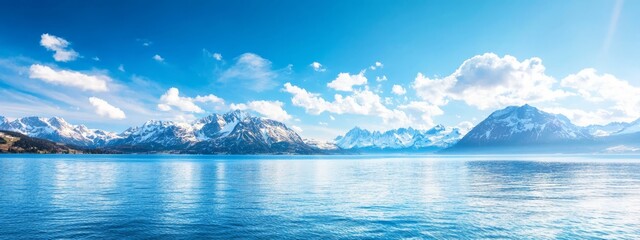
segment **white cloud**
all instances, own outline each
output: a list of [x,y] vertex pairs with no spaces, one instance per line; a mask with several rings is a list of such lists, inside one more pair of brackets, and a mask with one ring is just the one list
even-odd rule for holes
[[66,70],[55,70],[50,67],[38,64],[30,65],[29,72],[29,78],[41,80],[48,83],[78,88],[85,90],[101,92],[108,91],[107,82],[112,81],[108,76],[102,75],[90,75],[74,71]]
[[469,105],[480,109],[499,108],[512,105],[517,105],[554,100],[568,95],[563,90],[554,90],[555,79],[545,74],[545,69],[540,58],[532,58],[519,61],[513,56],[506,55],[502,58],[493,53],[486,53],[482,55],[477,55],[467,60],[452,74],[444,78],[430,79],[419,73],[413,85],[417,95],[426,101],[440,105],[446,104],[448,99],[462,100]]
[[170,111],[174,107],[181,111],[188,112],[198,113],[202,113],[205,111],[193,102],[199,102],[203,103],[210,102],[218,105],[224,105],[224,100],[212,94],[204,96],[199,96],[199,95],[194,98],[186,97],[181,97],[177,88],[173,87],[169,89],[168,88],[167,92],[160,97],[160,102],[157,106],[159,110],[164,111]]
[[210,95],[202,96],[199,95],[194,98],[193,101],[198,102],[209,102],[213,103],[224,104],[224,100],[212,94],[208,94]]
[[331,115],[329,115],[329,117],[333,122],[335,119],[335,117]]
[[165,59],[159,55],[157,54],[155,55],[151,58],[159,62],[164,62]]
[[219,61],[221,61],[223,58],[221,54],[219,53],[213,53],[212,56],[213,58]]
[[351,75],[348,73],[339,73],[337,78],[331,82],[327,84],[327,86],[333,89],[340,91],[353,91],[353,86],[357,86],[366,84],[367,83],[367,79],[364,75],[365,71],[361,71],[359,74],[355,75]]
[[141,42],[141,45],[145,47],[148,47],[152,45],[153,43],[153,42],[147,39],[141,39],[140,38],[136,39],[137,42]]
[[442,115],[444,113],[438,106],[431,104],[427,102],[417,101],[412,101],[407,104],[401,105],[397,108],[405,112],[409,119],[410,126],[421,129],[426,129],[431,127],[435,125],[432,116]]
[[456,127],[460,129],[460,133],[463,135],[466,135],[474,126],[474,124],[472,122],[468,121],[463,121],[456,125]]
[[55,61],[64,62],[72,61],[76,59],[79,55],[79,54],[69,47],[70,43],[64,39],[56,36],[46,33],[41,35],[41,39],[40,44],[48,50],[55,52],[53,56]]
[[303,131],[303,129],[298,126],[294,125],[292,125],[289,127],[298,133],[302,133]]
[[388,80],[386,75],[381,76],[383,77],[377,76],[376,77],[376,81],[379,82],[387,81]]
[[373,64],[375,65],[370,66],[371,71],[372,70],[376,70],[378,68],[383,68],[383,64],[380,62],[377,61]]
[[393,99],[390,97],[385,97],[384,102],[386,105],[390,105],[393,104]]
[[447,79],[430,79],[426,77],[421,73],[418,73],[414,81],[412,86],[415,91],[417,96],[426,101],[432,104],[439,105],[446,105],[448,102],[449,91],[452,86],[455,85],[455,81],[449,78]]
[[125,71],[123,64],[121,64],[118,66],[118,70],[122,72],[126,72]]
[[570,75],[561,80],[561,86],[574,90],[583,98],[587,101],[596,103],[601,102],[614,104],[613,109],[620,111],[625,115],[634,119],[640,117],[640,88],[633,86],[628,81],[621,80],[610,74],[598,74],[596,70],[591,68],[587,68],[582,70],[575,74]]
[[172,110],[171,106],[170,106],[166,104],[158,104],[157,106],[159,110],[164,111],[168,111]]
[[318,122],[318,124],[324,126],[328,126],[328,123],[326,122]]
[[252,110],[259,113],[265,117],[272,120],[281,121],[286,121],[292,119],[292,116],[287,113],[283,108],[284,103],[277,101],[265,101],[261,100],[259,101],[252,101],[245,104],[231,104],[230,108],[236,110],[234,109],[247,110]]
[[635,119],[625,118],[625,117],[608,110],[602,109],[597,109],[593,111],[587,111],[579,109],[575,109],[559,107],[551,107],[547,108],[542,108],[543,111],[556,114],[561,114],[565,116],[570,119],[572,123],[581,126],[586,126],[594,124],[600,125],[604,125],[614,121],[619,121],[624,122],[633,120]]
[[125,119],[126,117],[125,113],[119,108],[116,107],[110,104],[106,101],[102,99],[95,97],[90,97],[89,100],[90,104],[95,108],[95,112],[100,116],[107,117],[113,119]]
[[96,56],[97,57],[93,57],[92,60],[96,61],[100,61],[100,58]]
[[362,90],[354,91],[350,96],[343,96],[337,93],[334,97],[334,101],[330,102],[324,99],[318,94],[310,92],[286,82],[284,91],[293,95],[292,100],[293,105],[303,107],[307,113],[318,115],[324,112],[328,112],[338,114],[353,114],[371,116],[378,116],[386,123],[393,122],[401,125],[407,123],[408,119],[405,113],[401,111],[388,109],[382,104],[380,96],[368,90]]
[[393,85],[392,89],[392,93],[393,93],[397,95],[404,95],[406,92],[406,88],[405,90],[402,86],[398,85]]
[[268,60],[263,58],[258,55],[251,53],[245,53],[238,57],[234,65],[222,73],[219,81],[224,82],[230,82],[232,79],[235,83],[239,83],[242,87],[253,91],[260,92],[277,86],[277,84],[274,80],[278,75],[276,71],[272,70],[272,63]]
[[318,62],[314,62],[310,64],[310,67],[313,68],[314,71],[318,72],[322,72],[326,71],[326,68],[322,67],[324,66]]

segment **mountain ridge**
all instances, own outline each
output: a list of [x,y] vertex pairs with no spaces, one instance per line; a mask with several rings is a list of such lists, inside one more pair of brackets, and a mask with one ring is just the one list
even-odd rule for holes
[[581,127],[574,124],[564,115],[545,112],[526,104],[521,106],[511,106],[495,111],[478,124],[453,146],[441,152],[446,153],[520,153],[524,152],[553,153],[576,153],[597,152],[620,143],[624,141],[617,139],[629,139],[617,135],[601,134],[604,128],[614,132],[619,132],[627,126],[621,123],[613,123],[603,126],[592,125],[585,127]]
[[343,149],[350,149],[368,152],[374,152],[388,150],[394,151],[409,150],[423,150],[431,152],[449,147],[457,142],[462,136],[461,129],[438,125],[426,130],[419,130],[411,127],[407,128],[401,128],[388,130],[383,132],[377,131],[371,131],[358,127],[354,127],[343,136],[338,136],[335,140],[337,146]]
[[44,139],[83,149],[95,149],[99,152],[150,153],[160,152],[200,154],[315,154],[386,153],[407,152],[418,153],[513,152],[517,154],[520,150],[546,152],[597,152],[606,149],[622,150],[640,148],[640,119],[629,123],[615,122],[604,125],[576,126],[564,115],[545,112],[532,106],[526,104],[521,106],[511,106],[495,111],[465,134],[467,129],[437,125],[429,129],[421,130],[410,127],[379,131],[370,131],[357,126],[332,141],[326,142],[303,138],[283,123],[273,120],[254,116],[245,111],[235,110],[222,114],[214,113],[191,122],[179,122],[159,120],[150,120],[138,126],[131,127],[120,133],[87,128],[83,125],[73,125],[58,117],[45,118],[41,117],[29,117],[19,118],[11,121],[0,115],[0,130],[14,131],[31,137]]

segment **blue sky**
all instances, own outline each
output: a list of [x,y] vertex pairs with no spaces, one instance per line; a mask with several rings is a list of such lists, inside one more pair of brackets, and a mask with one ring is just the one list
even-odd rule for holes
[[3,2],[0,7],[0,102],[0,114],[12,118],[28,116],[62,116],[70,122],[118,132],[151,119],[185,121],[234,109],[245,109],[262,116],[282,121],[299,131],[303,137],[330,139],[356,126],[378,130],[402,127],[428,128],[436,124],[467,127],[476,124],[493,111],[507,106],[528,103],[548,111],[565,114],[576,124],[583,125],[636,120],[640,115],[640,30],[640,1],[337,1],[315,2],[287,1],[243,1],[239,2],[193,1],[181,4],[177,1],[37,1]]

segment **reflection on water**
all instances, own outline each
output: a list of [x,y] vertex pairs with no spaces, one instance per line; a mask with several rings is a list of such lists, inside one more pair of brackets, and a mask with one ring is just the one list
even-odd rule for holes
[[640,161],[614,158],[596,159],[592,157],[546,158],[521,160],[517,157],[450,158],[420,157],[353,159],[337,157],[278,157],[140,156],[68,156],[4,155],[0,162],[0,238],[297,238],[468,238],[502,237],[507,238],[640,238]]

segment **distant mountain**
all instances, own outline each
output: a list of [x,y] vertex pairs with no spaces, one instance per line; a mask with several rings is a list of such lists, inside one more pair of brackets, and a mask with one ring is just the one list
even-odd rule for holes
[[623,128],[622,128],[618,131],[612,133],[611,135],[619,135],[630,134],[639,133],[640,131],[640,119],[635,120],[635,121],[625,124]]
[[32,137],[45,139],[56,142],[85,147],[94,147],[103,145],[110,141],[119,138],[117,134],[101,130],[94,129],[90,129],[83,125],[72,125],[68,123],[63,119],[58,117],[47,118],[31,117],[19,118],[13,121],[9,121],[4,117],[0,117],[0,130],[16,132]]
[[318,149],[308,146],[297,133],[282,123],[274,120],[251,116],[248,112],[237,110],[222,115],[214,114],[198,121],[192,126],[196,140],[196,143],[187,148],[186,152],[193,153],[222,154],[285,154],[289,153],[304,154],[316,153]]
[[149,121],[138,127],[131,127],[118,136],[122,137],[106,144],[106,148],[112,148],[128,152],[165,151],[183,153],[206,154],[283,154],[288,153],[305,154],[314,153],[318,149],[306,145],[300,136],[284,124],[276,121],[253,116],[244,111],[236,110],[222,115],[214,114],[190,123],[181,123],[169,121]]
[[614,135],[619,132],[623,129],[630,125],[630,123],[620,122],[614,122],[604,125],[590,125],[584,128],[589,132],[589,134],[595,137],[603,137],[607,136]]
[[137,127],[132,127],[119,134],[119,138],[110,141],[101,147],[112,148],[132,152],[181,150],[195,143],[197,139],[195,138],[193,128],[189,123],[178,123],[170,121],[163,121],[151,120],[146,122],[142,125]]
[[496,111],[477,125],[456,144],[446,151],[491,151],[496,150],[500,151],[510,149],[534,149],[537,151],[558,151],[557,148],[562,148],[562,151],[569,147],[576,149],[579,145],[590,144],[594,142],[594,138],[587,129],[579,127],[571,123],[569,119],[560,114],[553,114],[542,111],[529,105],[524,105],[519,107],[512,106],[501,110]]
[[356,127],[352,129],[343,136],[339,136],[335,140],[337,146],[343,149],[348,149],[366,151],[403,151],[407,150],[411,151],[415,150],[434,151],[449,147],[456,143],[462,137],[461,130],[457,128],[447,128],[441,125],[438,125],[426,131],[409,128],[401,128],[383,132],[366,130]]
[[20,118],[10,121],[0,115],[0,130],[15,132],[34,138],[45,139],[57,143],[58,150],[44,151],[71,152],[76,149],[89,153],[149,153],[158,152],[204,154],[323,154],[413,152],[426,153],[430,152],[453,153],[569,153],[638,151],[640,147],[640,120],[628,123],[615,122],[605,125],[595,125],[580,127],[573,124],[564,115],[547,113],[529,105],[508,107],[494,112],[467,133],[459,128],[446,127],[439,125],[427,130],[420,130],[412,128],[400,128],[383,132],[366,130],[356,127],[347,132],[344,136],[339,136],[332,142],[325,142],[302,138],[294,131],[281,122],[253,116],[246,112],[237,110],[222,114],[213,114],[189,123],[181,122],[150,120],[139,126],[129,128],[120,134],[96,129],[90,129],[83,125],[73,125],[58,117],[47,118],[35,117]]
[[323,141],[312,139],[303,139],[303,140],[308,146],[325,151],[333,151],[340,150],[340,149],[334,142],[330,141]]
[[74,149],[65,145],[47,140],[37,138],[33,138],[20,133],[7,131],[0,131],[0,153],[82,153],[82,151]]
[[604,125],[591,125],[586,127],[590,134],[597,137],[603,137],[616,135],[620,135],[636,133],[640,132],[640,119],[628,123],[626,122],[614,122]]
[[119,134],[88,128],[82,125],[72,125],[57,117],[49,118],[29,117],[8,121],[5,117],[0,117],[0,130],[6,130],[18,132],[33,137],[42,138],[61,143],[89,148],[97,148],[108,151],[113,150],[123,152],[164,152],[206,154],[309,154],[320,152],[318,148],[307,145],[297,133],[282,123],[272,120],[253,116],[246,112],[238,110],[221,115],[214,114],[190,123],[151,120],[140,126],[130,128]]

